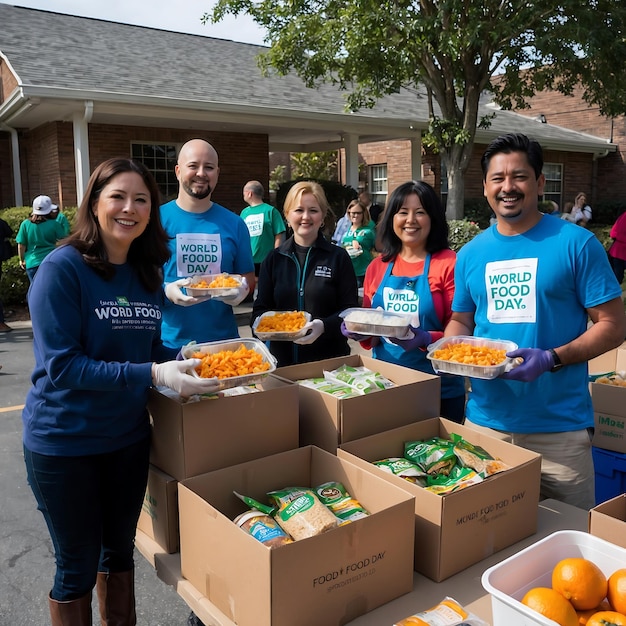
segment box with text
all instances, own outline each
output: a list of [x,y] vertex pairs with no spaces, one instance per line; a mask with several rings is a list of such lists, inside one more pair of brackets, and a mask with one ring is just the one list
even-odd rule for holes
[[[383,477],[391,483],[402,487],[415,496],[415,547],[414,564],[415,570],[438,582],[460,571],[502,549],[536,532],[540,483],[541,455],[441,418],[435,418],[381,433],[359,440],[343,444],[336,454]],[[373,461],[403,456],[405,442],[428,439],[437,436],[449,439],[452,432],[458,434],[468,441],[485,449],[489,454],[505,463],[509,469],[490,477],[483,482],[445,495],[438,495],[395,475],[388,473],[374,465]]]
[[360,355],[342,357],[276,369],[276,375],[294,382],[303,379],[323,377],[325,371],[332,371],[345,364],[357,367],[363,366],[372,371],[377,372],[395,383],[394,387],[360,396],[342,399],[320,391],[299,385],[300,405],[300,445],[314,445],[334,453],[340,444],[403,425],[439,415],[440,409],[440,377]]
[[[343,624],[413,589],[413,530],[414,498],[401,488],[391,485],[377,476],[314,446],[308,446],[187,479],[179,485],[181,574],[231,620],[241,626],[319,626],[325,624]],[[370,514],[366,517],[332,529],[322,534],[271,549],[238,527],[232,520],[247,508],[232,492],[235,491],[267,503],[267,492],[289,486],[314,487],[330,481],[340,481]]]

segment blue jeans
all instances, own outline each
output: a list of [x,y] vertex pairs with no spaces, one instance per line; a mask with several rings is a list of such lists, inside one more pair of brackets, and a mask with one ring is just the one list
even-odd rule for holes
[[36,267],[26,268],[26,270],[27,276],[29,280],[29,282],[31,285],[33,281],[36,273],[39,267],[40,266],[34,266]]
[[79,599],[94,588],[98,572],[121,572],[133,569],[134,538],[138,519],[144,498],[148,475],[150,440],[146,440],[107,454],[74,457],[41,455],[24,448],[24,452],[28,481],[47,524],[55,551],[56,571],[51,597],[59,602]]

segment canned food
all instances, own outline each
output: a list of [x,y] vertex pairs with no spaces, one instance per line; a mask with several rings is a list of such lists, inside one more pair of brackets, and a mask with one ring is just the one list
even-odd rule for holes
[[275,548],[293,542],[293,541],[277,523],[272,517],[258,510],[249,510],[237,516],[234,521],[237,525],[265,545],[271,548]]

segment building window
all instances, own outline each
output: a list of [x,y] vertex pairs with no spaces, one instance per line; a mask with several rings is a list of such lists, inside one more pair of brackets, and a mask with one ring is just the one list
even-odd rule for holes
[[369,166],[369,189],[372,196],[372,202],[377,203],[383,206],[385,205],[387,198],[388,187],[387,168],[387,164],[379,164],[375,165]]
[[177,145],[132,142],[131,147],[131,152],[132,158],[144,164],[153,175],[158,185],[164,200],[168,201],[177,197],[178,193],[178,181],[175,174],[175,167],[177,159]]
[[543,172],[546,180],[544,188],[544,194],[541,199],[545,201],[555,201],[559,207],[559,210],[563,211],[562,198],[562,194],[563,168],[562,164],[548,163],[544,163]]

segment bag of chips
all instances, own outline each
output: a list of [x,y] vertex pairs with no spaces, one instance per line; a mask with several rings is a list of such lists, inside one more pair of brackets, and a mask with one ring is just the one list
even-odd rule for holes
[[413,441],[405,442],[404,447],[404,457],[415,463],[428,474],[449,474],[457,461],[454,451],[452,441],[438,437],[434,437],[427,440],[421,441]]
[[315,491],[322,503],[333,512],[340,521],[340,525],[360,519],[369,515],[369,514],[362,506],[359,501],[352,497],[341,482],[332,481],[323,484],[315,488]]

